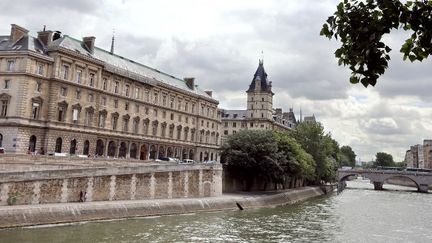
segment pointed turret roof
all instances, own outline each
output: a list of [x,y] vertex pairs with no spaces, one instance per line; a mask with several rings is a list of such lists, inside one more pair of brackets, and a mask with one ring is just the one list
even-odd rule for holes
[[267,77],[267,73],[265,71],[263,64],[263,60],[259,60],[259,65],[255,73],[252,81],[247,92],[250,91],[254,91],[256,87],[256,82],[259,81],[261,85],[260,86],[260,91],[271,91],[271,86],[268,81]]

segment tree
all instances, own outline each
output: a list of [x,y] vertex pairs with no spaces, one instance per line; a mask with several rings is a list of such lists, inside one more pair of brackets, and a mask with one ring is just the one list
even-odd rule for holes
[[227,140],[222,147],[222,155],[227,169],[232,175],[250,182],[256,179],[264,182],[264,189],[269,181],[284,186],[284,182],[287,177],[298,179],[314,179],[315,165],[311,155],[307,154],[297,142],[286,133],[269,131],[260,131],[242,130],[235,134],[228,136]]
[[291,133],[293,137],[297,140],[304,150],[312,156],[314,161],[316,165],[315,170],[315,179],[318,184],[321,180],[328,181],[333,181],[335,178],[335,172],[336,166],[338,159],[338,154],[339,150],[338,143],[333,139],[332,139],[330,134],[324,134],[324,129],[321,123],[300,123]]
[[348,166],[355,167],[355,163],[356,155],[355,153],[350,146],[342,146],[340,149],[340,154],[341,158],[340,162],[340,166]]
[[335,52],[335,56],[338,60],[339,65],[349,66],[351,71],[350,83],[361,83],[366,87],[369,85],[375,85],[380,75],[384,74],[386,68],[388,67],[389,55],[391,48],[382,41],[383,36],[391,32],[392,30],[402,28],[406,31],[412,31],[411,37],[407,39],[400,49],[404,56],[404,60],[408,59],[412,62],[416,60],[421,61],[429,56],[432,52],[432,1],[423,0],[421,1],[407,1],[405,4],[398,0],[345,0],[337,5],[337,10],[331,17],[330,15],[322,28],[320,34],[330,39],[333,37],[340,40],[343,44]]
[[388,166],[390,167],[395,166],[392,155],[384,152],[379,152],[376,154],[376,158],[375,165],[378,166]]

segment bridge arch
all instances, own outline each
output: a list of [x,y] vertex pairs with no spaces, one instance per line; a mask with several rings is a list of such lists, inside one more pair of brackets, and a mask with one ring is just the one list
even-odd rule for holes
[[397,179],[401,178],[402,179],[407,179],[414,184],[418,191],[420,191],[420,187],[417,181],[413,178],[412,178],[408,175],[389,175],[385,177],[383,181],[383,184],[391,184],[387,181],[393,179]]

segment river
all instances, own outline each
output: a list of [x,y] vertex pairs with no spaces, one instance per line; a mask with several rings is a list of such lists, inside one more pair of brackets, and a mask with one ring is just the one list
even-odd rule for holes
[[29,227],[0,230],[0,243],[15,242],[125,242],[405,242],[432,242],[432,231],[430,227],[432,220],[432,193],[426,194],[418,193],[412,188],[388,185],[384,185],[385,191],[374,191],[372,185],[366,180],[349,181],[347,187],[340,195],[333,194],[293,205],[281,207],[238,211],[229,211],[156,217],[148,217],[110,221],[88,222],[72,224]]

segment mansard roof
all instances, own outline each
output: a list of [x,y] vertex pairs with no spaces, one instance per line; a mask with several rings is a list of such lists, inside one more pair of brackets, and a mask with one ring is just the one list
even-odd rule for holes
[[252,91],[254,91],[256,88],[256,82],[260,82],[260,91],[270,91],[271,86],[268,81],[267,77],[267,73],[265,71],[263,64],[263,60],[259,60],[259,65],[255,73],[252,81],[247,92]]
[[73,38],[67,35],[62,36],[62,37],[51,42],[48,46],[44,46],[39,40],[39,39],[26,34],[14,43],[12,43],[9,36],[0,36],[0,51],[30,51],[38,53],[48,57],[48,51],[58,48],[64,48],[75,53],[89,57],[102,62],[107,70],[111,72],[123,74],[123,75],[144,82],[143,80],[149,81],[147,83],[154,85],[158,83],[162,83],[170,86],[211,100],[217,102],[217,101],[199,87],[196,85],[189,87],[184,80],[158,70],[139,63],[124,57],[115,54],[97,47],[95,47],[93,52],[90,52],[84,45],[82,41]]

